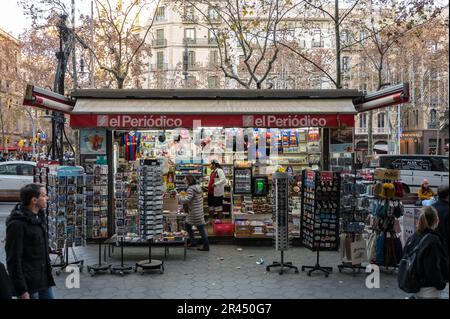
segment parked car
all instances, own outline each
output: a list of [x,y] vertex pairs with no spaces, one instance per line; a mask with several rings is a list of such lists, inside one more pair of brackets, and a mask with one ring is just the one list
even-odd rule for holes
[[380,155],[374,166],[389,169],[399,169],[402,184],[406,193],[416,193],[423,179],[428,179],[430,185],[436,193],[438,187],[443,184],[449,184],[449,158],[445,156],[429,155],[410,155],[404,154],[402,155]]
[[27,161],[8,161],[6,162],[0,162],[0,201],[20,201],[20,189],[24,186],[28,184],[33,182],[33,178],[34,168],[37,164],[35,162]]

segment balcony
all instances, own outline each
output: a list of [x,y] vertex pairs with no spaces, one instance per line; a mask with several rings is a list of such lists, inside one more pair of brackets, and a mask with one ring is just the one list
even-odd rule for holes
[[155,64],[151,64],[150,67],[150,71],[167,71],[168,69],[168,64],[166,63],[159,63]]
[[435,121],[430,121],[432,122],[428,122],[427,125],[428,129],[438,129],[439,127],[438,123]]
[[196,23],[198,22],[198,18],[194,15],[188,14],[182,16],[182,22],[185,23]]
[[152,46],[155,47],[163,47],[167,46],[167,39],[154,39],[156,40],[152,40]]
[[389,134],[389,129],[385,127],[377,127],[373,128],[373,134]]
[[185,44],[189,47],[198,47],[202,46],[211,47],[217,47],[217,43],[215,39],[213,38],[205,39],[207,38],[183,38],[183,44]]
[[355,132],[355,134],[368,134],[368,128],[366,127],[356,127]]

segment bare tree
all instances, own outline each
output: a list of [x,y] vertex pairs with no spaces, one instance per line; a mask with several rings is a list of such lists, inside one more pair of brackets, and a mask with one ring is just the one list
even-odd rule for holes
[[[94,0],[96,13],[95,28],[95,41],[90,35],[90,18],[81,16],[83,23],[74,36],[84,49],[89,50],[92,54],[97,66],[100,70],[110,74],[119,89],[123,88],[127,79],[132,71],[139,74],[144,66],[146,57],[150,55],[150,48],[145,41],[153,25],[156,10],[162,0],[137,0],[129,1],[127,6],[122,6],[122,0],[115,5],[115,0]],[[68,6],[64,0],[19,0],[29,16],[31,16],[36,25],[50,12],[68,15]],[[150,8],[155,9],[149,23],[142,29],[138,22],[142,12]]]
[[262,89],[277,58],[279,51],[277,44],[274,40],[277,36],[279,24],[302,1],[279,0],[267,1],[263,0],[245,1],[226,0],[220,1],[198,0],[176,0],[175,5],[181,10],[184,18],[194,20],[197,24],[209,29],[212,40],[216,42],[219,50],[219,59],[218,67],[226,77],[234,80],[245,88],[253,88]]

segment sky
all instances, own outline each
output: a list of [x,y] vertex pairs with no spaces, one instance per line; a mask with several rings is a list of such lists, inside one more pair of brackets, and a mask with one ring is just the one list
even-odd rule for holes
[[[17,4],[17,0],[0,0],[0,28],[16,37],[17,37],[26,29],[31,27],[31,20],[25,16],[21,7]],[[83,13],[90,14],[90,0],[76,0],[76,7],[79,9],[76,11],[82,11]],[[71,3],[67,0],[66,2]]]

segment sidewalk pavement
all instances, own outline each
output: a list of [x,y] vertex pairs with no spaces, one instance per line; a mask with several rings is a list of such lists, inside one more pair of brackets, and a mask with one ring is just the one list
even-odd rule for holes
[[[134,272],[121,276],[117,274],[101,273],[92,277],[85,269],[80,275],[80,288],[67,289],[65,284],[68,273],[63,273],[59,276],[55,276],[57,298],[68,299],[143,299],[152,298],[175,299],[224,299],[301,299],[403,299],[409,296],[397,287],[396,273],[382,271],[380,277],[380,288],[367,289],[365,282],[368,274],[364,273],[353,275],[349,272],[339,273],[337,267],[340,262],[340,252],[320,252],[320,262],[321,266],[333,266],[333,273],[327,278],[317,271],[310,276],[300,270],[302,265],[314,265],[316,261],[316,253],[302,247],[293,247],[284,253],[285,261],[291,261],[294,265],[299,267],[300,273],[296,274],[291,270],[287,270],[282,276],[275,267],[270,272],[266,272],[267,265],[280,260],[280,254],[271,247],[259,247],[228,245],[211,245],[211,251],[205,252],[189,249],[187,253],[187,260],[183,261],[183,248],[171,248],[168,256],[164,259],[164,248],[152,248],[153,259],[163,259],[165,270],[162,275],[157,271],[150,271],[143,275]],[[124,247],[124,263],[134,266],[136,262],[148,258],[148,247]],[[84,265],[98,264],[98,244],[75,248],[78,259],[84,259]],[[0,251],[0,261],[5,262],[5,256],[3,239],[5,234],[4,219],[0,217],[0,237],[2,241]],[[120,264],[120,249],[116,248],[108,262],[114,264]],[[443,296],[448,299],[448,285]],[[264,264],[256,264],[262,257]]]

